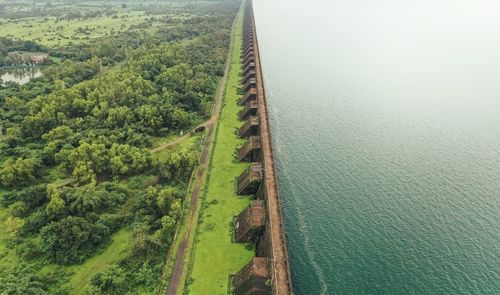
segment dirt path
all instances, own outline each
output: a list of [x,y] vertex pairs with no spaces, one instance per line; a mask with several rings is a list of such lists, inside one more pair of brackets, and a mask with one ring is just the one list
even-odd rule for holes
[[[172,146],[177,144],[183,141],[191,136],[191,132],[187,132],[187,133],[173,140],[162,144],[155,148],[150,150],[153,153],[158,152]],[[204,123],[205,125],[208,121]]]
[[[209,123],[213,121],[213,114],[212,117],[208,120],[198,125],[183,135],[171,141],[162,144],[157,147],[150,150],[153,153],[158,152],[167,148],[175,145],[178,144],[192,136],[194,134],[198,132],[200,132],[207,128],[208,128]],[[217,102],[216,100],[214,107],[217,107]]]
[[[176,295],[180,285],[184,283],[181,280],[186,266],[185,261],[188,250],[190,238],[195,232],[196,226],[194,223],[199,202],[199,193],[203,183],[203,179],[208,166],[208,162],[212,151],[211,149],[217,123],[221,109],[224,93],[232,59],[234,39],[234,33],[237,16],[236,16],[232,26],[231,38],[223,76],[218,86],[214,107],[211,118],[205,123],[200,125],[206,127],[207,134],[200,157],[200,165],[195,180],[195,184],[191,196],[191,202],[189,214],[187,218],[187,229],[183,236],[176,255],[172,273],[168,284],[167,295]],[[177,141],[179,142],[183,140],[184,136],[166,144],[173,145]],[[175,241],[171,244],[174,245]]]

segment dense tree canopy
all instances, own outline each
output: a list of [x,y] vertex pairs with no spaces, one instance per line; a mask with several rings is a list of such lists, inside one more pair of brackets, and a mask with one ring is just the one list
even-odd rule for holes
[[39,160],[32,158],[25,158],[27,159],[19,158],[15,159],[13,158],[9,158],[4,161],[2,168],[0,171],[0,179],[2,184],[9,187],[26,185],[33,182],[38,174],[37,170],[39,167]]
[[0,270],[0,283],[2,294],[25,295],[42,295],[49,294],[46,282],[34,269],[24,264],[23,265],[19,265],[9,269]]
[[[41,269],[46,265],[65,266],[82,263],[110,244],[112,235],[124,232],[129,233],[129,251],[113,264],[103,268],[92,277],[85,288],[86,294],[125,294],[139,290],[149,293],[153,292],[161,274],[163,259],[173,238],[178,221],[186,207],[183,202],[191,174],[197,162],[197,149],[167,150],[160,153],[152,153],[153,142],[164,141],[189,130],[208,118],[218,80],[222,76],[229,42],[231,22],[239,6],[238,2],[225,1],[211,4],[185,4],[150,7],[136,5],[149,16],[133,30],[64,46],[49,47],[13,38],[0,38],[0,58],[4,58],[12,51],[40,51],[61,59],[43,68],[43,75],[24,85],[9,83],[0,88],[0,204],[6,213],[1,225],[7,230],[8,240],[0,240],[22,263],[14,267],[3,268],[0,255],[0,286],[5,294],[68,294],[64,282],[70,274],[63,266],[57,275]],[[10,12],[13,17],[40,15],[61,19],[81,19],[98,17],[89,11],[67,11],[56,5],[52,12],[49,6]],[[100,14],[116,15],[113,9],[131,9],[132,4],[122,8],[120,3],[118,8],[104,7]],[[172,11],[182,13],[183,17],[172,17]],[[87,28],[81,27],[80,34],[88,34]],[[7,14],[0,9],[0,16]]]
[[91,250],[97,245],[103,242],[103,238],[109,234],[109,230],[105,225],[98,223],[94,224],[81,217],[69,216],[59,221],[50,223],[41,230],[42,246],[42,250],[48,254],[50,258],[59,263],[72,263],[82,261],[91,254]]

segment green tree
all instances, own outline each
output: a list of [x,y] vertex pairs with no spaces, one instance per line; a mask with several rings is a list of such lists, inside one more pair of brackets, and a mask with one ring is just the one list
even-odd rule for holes
[[83,184],[96,183],[96,175],[93,169],[91,168],[92,164],[89,162],[77,162],[77,163],[73,170],[72,175],[73,179],[79,184]]
[[56,189],[55,185],[48,185],[47,188],[47,193],[48,197],[50,200],[45,209],[45,211],[47,215],[50,219],[54,219],[62,215],[65,211],[65,203],[63,199],[62,199]]
[[3,185],[11,187],[17,187],[28,184],[32,183],[36,178],[38,176],[37,169],[39,166],[39,161],[33,158],[18,158],[15,160],[12,158],[8,158],[3,164],[3,166],[0,172],[0,179]]
[[4,222],[6,228],[9,233],[10,233],[11,237],[13,237],[17,235],[23,226],[24,226],[25,222],[22,218],[9,216]]
[[135,173],[139,173],[145,170],[150,167],[151,161],[151,155],[149,151],[145,149],[141,149],[125,144],[118,144],[114,143],[109,151],[110,163],[110,168],[113,176],[117,177],[123,175]]
[[88,169],[96,173],[101,173],[105,171],[107,167],[108,158],[106,149],[104,144],[94,143],[82,142],[79,147],[73,150],[69,157],[69,162],[77,164],[73,166],[81,166],[83,162],[87,167],[88,165]]
[[95,248],[104,241],[109,234],[109,229],[105,226],[99,223],[91,223],[80,217],[68,216],[59,221],[50,223],[41,230],[41,243],[42,251],[47,254],[49,258],[58,263],[76,263],[82,261],[94,252]]
[[126,287],[127,283],[125,273],[122,268],[116,265],[108,265],[102,270],[93,276],[90,280],[85,289],[84,294],[91,295],[105,294],[114,295],[119,295],[124,294],[127,289]]
[[10,268],[0,268],[0,284],[1,294],[16,295],[44,295],[49,294],[47,285],[44,279],[38,274],[36,270],[26,264],[17,264]]
[[135,120],[133,116],[133,114],[129,108],[125,106],[120,106],[122,107],[113,108],[109,110],[108,117],[106,123],[109,128],[112,128],[123,127],[128,123],[134,122]]
[[177,181],[183,178],[188,177],[196,161],[194,154],[188,151],[182,151],[184,152],[170,154],[165,160],[160,160],[158,164],[159,174],[166,179],[172,181]]

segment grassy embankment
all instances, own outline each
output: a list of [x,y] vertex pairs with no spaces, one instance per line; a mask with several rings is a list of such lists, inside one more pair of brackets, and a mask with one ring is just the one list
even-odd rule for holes
[[241,86],[241,68],[240,55],[242,43],[242,14],[240,10],[236,27],[231,66],[224,96],[224,102],[215,139],[215,145],[210,167],[208,185],[203,201],[203,205],[194,246],[187,288],[190,294],[226,294],[228,286],[228,276],[236,272],[250,260],[253,255],[252,249],[245,245],[232,243],[233,218],[249,204],[250,199],[237,196],[235,192],[235,179],[249,165],[236,161],[235,154],[237,148],[243,144],[245,140],[237,139],[236,132],[242,123],[238,117],[238,111],[242,109],[237,103],[240,96],[238,91]]
[[[184,237],[188,235],[187,247],[185,253],[189,253],[185,257],[183,263],[187,266],[183,268],[180,279],[181,285],[178,285],[177,294],[186,294],[184,282],[185,282],[192,265],[192,254],[195,236],[197,229],[198,222],[200,219],[200,212],[203,207],[199,205],[194,208],[194,213],[192,217],[190,217],[190,206],[185,207],[184,215],[179,226],[174,244],[171,248],[164,267],[163,280],[160,292],[165,292],[172,274],[173,268]],[[214,138],[209,147],[210,153],[210,157],[207,168],[207,172],[203,174],[202,178],[197,181],[192,181],[196,179],[195,177],[190,181],[190,185],[187,194],[188,198],[192,195],[193,191],[197,185],[198,181],[202,182],[197,186],[201,188],[200,203],[204,195],[206,195],[207,189],[207,182],[211,171],[210,166],[213,160],[213,154],[215,145],[217,138]],[[232,39],[235,39],[237,30],[242,25],[241,20],[241,11],[236,17],[235,22],[233,25],[233,34]],[[227,88],[230,78],[230,74],[228,69],[227,80],[225,83],[221,100],[226,101],[225,96],[227,92]],[[229,63],[231,63],[235,60],[231,57],[234,57],[232,49],[236,46],[240,47],[242,45],[236,42],[232,45],[230,55],[231,53]],[[193,170],[193,175],[199,175],[200,169],[204,169],[200,165]],[[217,128],[219,121],[218,119],[215,126]],[[194,233],[189,235],[188,234],[194,231]],[[241,34],[237,35],[241,38]]]
[[[197,225],[200,206],[196,206],[193,219],[191,220],[190,212],[192,208],[191,198],[197,182],[196,178],[201,168],[201,165],[197,165],[193,170],[191,178],[189,182],[185,197],[183,213],[176,230],[174,241],[170,248],[166,258],[159,288],[159,292],[166,292],[173,269],[176,258],[184,237],[189,231],[193,230],[193,224]],[[199,146],[201,145],[206,138],[199,134],[196,139]],[[190,253],[193,243],[193,239],[188,240],[187,253]],[[201,180],[201,187],[204,187],[207,179],[206,172]],[[186,270],[183,274],[181,281],[184,282],[187,271],[187,267]],[[184,261],[185,265],[189,263],[189,256],[187,256]],[[179,286],[180,294],[182,294],[183,286]]]

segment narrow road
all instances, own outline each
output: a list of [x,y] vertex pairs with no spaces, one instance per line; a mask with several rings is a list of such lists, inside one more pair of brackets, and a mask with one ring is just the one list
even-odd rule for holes
[[[188,251],[190,237],[195,233],[196,225],[194,223],[197,210],[199,203],[199,194],[203,183],[203,179],[207,169],[211,153],[211,145],[213,141],[216,127],[221,109],[224,93],[232,59],[233,48],[234,44],[234,34],[236,21],[239,14],[239,11],[233,22],[229,48],[224,71],[224,75],[219,83],[215,99],[214,107],[211,118],[205,123],[200,125],[206,127],[207,134],[200,157],[200,165],[195,180],[195,184],[191,196],[191,204],[189,214],[187,218],[187,229],[183,237],[176,255],[175,260],[166,295],[176,295],[181,283],[182,275],[186,266],[184,262]],[[181,141],[183,137],[177,139]],[[167,144],[175,144],[172,142]],[[175,241],[171,243],[174,245]]]
[[[167,148],[175,145],[185,140],[193,135],[194,133],[203,131],[202,127],[206,129],[210,123],[211,122],[213,121],[213,115],[212,113],[212,117],[208,120],[198,125],[183,135],[171,141],[162,144],[157,147],[150,150],[153,153],[158,152]],[[216,100],[214,107],[215,109],[217,106],[217,102]]]
[[[153,153],[158,152],[172,146],[177,144],[183,141],[191,136],[191,132],[188,132],[183,135],[173,140],[162,144],[155,148],[150,150]],[[206,126],[206,124],[210,121],[207,121],[200,126]]]

